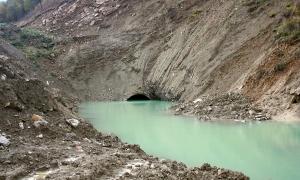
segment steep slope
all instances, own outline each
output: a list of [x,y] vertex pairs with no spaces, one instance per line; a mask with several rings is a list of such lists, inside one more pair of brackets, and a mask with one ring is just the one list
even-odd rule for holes
[[[298,97],[297,89],[298,85],[297,70],[298,64],[296,55],[283,71],[277,71],[266,76],[262,71],[266,71],[263,66],[274,70],[281,61],[297,51],[297,42],[292,45],[285,45],[276,41],[274,29],[278,28],[288,19],[286,2],[272,0],[260,1],[245,1],[241,0],[229,1],[198,1],[194,0],[173,2],[169,0],[147,1],[122,1],[98,0],[96,1],[83,1],[67,2],[54,9],[47,10],[29,23],[21,22],[29,27],[36,27],[43,32],[61,39],[68,37],[72,43],[62,51],[62,55],[55,62],[56,69],[64,80],[69,81],[77,92],[81,92],[80,97],[86,100],[123,100],[135,93],[144,93],[155,99],[182,101],[194,100],[202,95],[217,93],[235,92],[242,93],[255,99],[259,105],[274,116],[277,111],[281,113],[294,106],[292,112],[298,112],[298,101],[292,100]],[[277,51],[286,49],[284,57],[276,57]]]

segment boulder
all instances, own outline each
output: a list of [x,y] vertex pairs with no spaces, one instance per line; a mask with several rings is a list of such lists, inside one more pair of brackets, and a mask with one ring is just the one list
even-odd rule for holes
[[0,145],[7,146],[11,143],[10,142],[6,137],[0,135]]
[[66,122],[71,125],[71,126],[75,128],[79,125],[80,121],[76,119],[67,119]]
[[35,114],[34,113],[31,119],[32,121],[36,121],[43,120],[43,117]]
[[33,115],[31,119],[31,120],[35,122],[32,124],[37,128],[38,128],[42,125],[45,126],[49,123],[42,118],[44,117],[34,114]]

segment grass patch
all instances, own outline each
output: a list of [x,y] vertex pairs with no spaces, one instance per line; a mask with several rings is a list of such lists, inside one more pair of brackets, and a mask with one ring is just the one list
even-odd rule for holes
[[43,35],[36,31],[32,29],[22,29],[21,31],[21,35],[20,33],[21,38],[26,39],[34,39],[43,37]]
[[288,8],[292,6],[292,3],[291,2],[287,2],[286,4],[285,2],[285,7]]
[[251,0],[247,2],[246,5],[249,6],[250,6],[248,10],[248,12],[253,12],[258,9],[261,5],[265,3],[265,0]]
[[32,60],[36,60],[34,59],[45,57],[43,58],[53,59],[53,57],[58,56],[60,54],[59,51],[53,50],[40,49],[36,50],[32,50],[24,48],[23,50],[22,48],[22,52],[23,52]]
[[57,78],[57,76],[55,72],[51,72],[50,74],[52,78]]
[[226,23],[225,27],[226,29],[230,29],[234,24],[235,23],[229,22],[227,23]]
[[237,54],[234,54],[232,58],[234,59],[240,57],[242,55],[239,53],[235,53]]
[[190,20],[193,19],[199,14],[203,12],[203,8],[201,8],[194,10],[190,15],[189,13],[189,18]]
[[282,62],[278,63],[275,69],[277,71],[284,71],[286,67],[286,63],[285,62]]
[[276,16],[276,13],[274,12],[270,12],[269,15],[270,18],[272,18]]
[[282,26],[280,26],[277,33],[274,37],[280,42],[292,44],[298,42],[300,39],[300,18],[298,17],[294,17],[290,19],[287,19]]
[[19,48],[24,46],[25,45],[24,42],[18,39],[11,42],[11,44],[15,47]]
[[284,51],[282,50],[278,50],[276,53],[276,55],[281,57],[284,56]]
[[164,37],[164,41],[165,43],[169,41],[173,36],[173,33],[172,32],[170,33]]

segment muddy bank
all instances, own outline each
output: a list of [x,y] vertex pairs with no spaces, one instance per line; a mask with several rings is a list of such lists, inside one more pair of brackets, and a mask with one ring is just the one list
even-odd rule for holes
[[138,145],[132,145],[122,142],[116,137],[108,135],[102,135],[99,133],[90,139],[77,136],[66,138],[61,137],[51,141],[47,136],[41,137],[20,137],[15,138],[7,134],[6,137],[10,138],[12,144],[7,147],[1,149],[1,173],[0,175],[1,179],[93,179],[241,179],[250,179],[241,173],[215,167],[211,167],[209,164],[205,164],[200,167],[188,168],[182,163],[165,159],[160,159],[146,154],[140,149]]

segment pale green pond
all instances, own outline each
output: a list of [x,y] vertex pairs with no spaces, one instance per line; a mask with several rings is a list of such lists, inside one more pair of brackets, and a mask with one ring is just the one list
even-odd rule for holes
[[144,151],[148,154],[162,158],[167,158],[185,163],[188,167],[199,166],[206,162],[214,166],[220,167],[242,172],[254,180],[293,180],[300,179],[300,123],[283,123],[268,121],[268,122],[223,124],[207,122],[201,122],[192,117],[173,116],[171,111],[167,110],[173,103],[160,101],[134,101],[128,102],[124,102],[94,102],[84,103],[80,105],[79,115],[83,118],[87,119],[93,124],[95,128],[104,133],[112,133],[119,137],[123,142],[139,144]]

